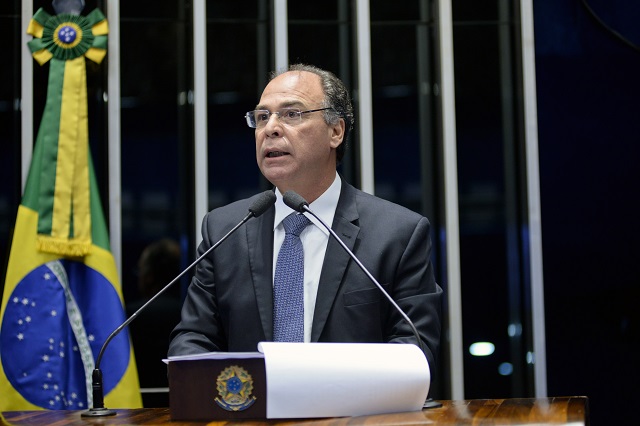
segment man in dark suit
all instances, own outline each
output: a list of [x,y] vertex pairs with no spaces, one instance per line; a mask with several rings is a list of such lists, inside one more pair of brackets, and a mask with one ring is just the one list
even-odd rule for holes
[[[327,222],[416,325],[426,357],[433,373],[441,329],[440,317],[442,290],[435,282],[431,260],[430,224],[427,219],[405,208],[362,192],[343,180],[335,170],[344,153],[347,134],[353,125],[353,111],[348,92],[340,80],[331,73],[309,65],[294,65],[286,72],[275,74],[264,90],[255,111],[247,113],[247,124],[255,129],[257,163],[262,173],[275,187],[277,200],[274,208],[247,223],[200,263],[189,288],[182,312],[182,320],[172,333],[169,355],[180,355],[211,351],[256,351],[258,342],[274,340],[274,273],[279,250],[284,239],[283,219],[294,211],[282,202],[282,194],[292,189],[310,203],[310,209]],[[304,330],[302,342],[374,342],[417,343],[410,327],[378,289],[316,219],[308,215],[311,222],[300,234],[304,252]],[[251,197],[208,212],[202,224],[203,240],[198,250],[200,255],[225,234],[243,217],[257,197]]]

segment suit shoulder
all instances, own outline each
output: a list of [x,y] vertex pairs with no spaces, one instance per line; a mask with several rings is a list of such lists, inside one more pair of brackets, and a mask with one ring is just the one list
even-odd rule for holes
[[258,194],[251,197],[235,201],[225,205],[215,208],[207,213],[202,220],[202,233],[214,233],[211,235],[216,235],[221,232],[226,232],[244,218],[249,212],[249,208],[253,206],[255,202],[261,194]]
[[424,216],[408,208],[382,198],[358,190],[356,197],[356,202],[361,216],[370,213],[378,217],[387,217],[390,222],[406,222],[415,224],[423,219],[427,220]]
[[215,208],[208,212],[207,216],[212,218],[219,217],[235,217],[239,215],[243,216],[249,212],[248,210],[261,195],[262,194],[256,194],[256,195],[243,199],[231,202],[231,203]]

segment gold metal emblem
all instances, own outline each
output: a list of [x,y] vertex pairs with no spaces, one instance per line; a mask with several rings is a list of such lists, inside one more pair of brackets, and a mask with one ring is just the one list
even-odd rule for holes
[[236,365],[225,368],[220,374],[217,379],[217,389],[219,397],[215,398],[215,402],[222,408],[228,411],[242,411],[250,407],[255,402],[256,397],[251,395],[253,388],[253,380],[246,370]]

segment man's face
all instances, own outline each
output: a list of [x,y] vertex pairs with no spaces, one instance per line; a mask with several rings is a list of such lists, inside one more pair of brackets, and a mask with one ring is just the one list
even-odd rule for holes
[[[272,114],[265,126],[255,129],[257,163],[263,175],[283,192],[294,190],[304,197],[318,197],[332,183],[335,176],[336,164],[335,149],[341,144],[344,133],[344,121],[340,119],[339,124],[332,126],[326,124],[323,117],[323,111],[302,114],[300,121],[289,124],[283,122],[276,114]],[[271,81],[264,90],[257,108],[267,110],[273,113],[283,108],[295,108],[303,111],[322,108],[324,97],[321,86],[320,77],[312,73],[295,71],[282,74]]]

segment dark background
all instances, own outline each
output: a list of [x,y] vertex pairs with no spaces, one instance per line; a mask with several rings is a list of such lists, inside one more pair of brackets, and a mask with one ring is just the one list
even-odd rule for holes
[[[579,1],[548,1],[534,1],[535,23],[537,89],[546,321],[548,381],[549,395],[587,395],[590,399],[593,424],[628,424],[637,414],[640,339],[637,288],[640,283],[638,202],[640,178],[640,110],[638,103],[640,92],[640,52],[621,41],[596,21]],[[640,3],[630,1],[590,0],[589,4],[603,21],[637,46],[640,42]]]
[[[638,397],[640,337],[636,287],[640,284],[638,201],[640,142],[640,24],[640,2],[625,0],[534,0],[534,12],[546,334],[547,392],[549,396],[588,395],[593,424],[629,424],[634,417]],[[514,287],[507,276],[512,258],[506,239],[504,209],[508,176],[502,168],[511,161],[503,152],[510,140],[502,134],[499,63],[496,41],[500,27],[518,34],[517,9],[508,21],[498,20],[498,5],[507,0],[485,2],[454,0],[453,6],[456,90],[466,398],[497,398],[533,396],[527,374],[516,387],[513,378],[499,375],[496,366],[504,360],[526,364],[504,349],[509,313],[505,300]],[[121,2],[122,55],[123,281],[125,296],[135,297],[136,263],[143,246],[159,236],[173,237],[185,248],[193,248],[189,185],[190,106],[176,106],[176,94],[190,87],[189,2],[144,2]],[[221,50],[209,54],[210,180],[218,185],[209,198],[213,206],[259,191],[260,183],[253,156],[252,133],[243,126],[242,114],[253,107],[266,74],[255,76],[257,47],[246,41],[241,50],[232,41],[252,39],[269,20],[258,12],[260,1],[208,3],[210,44]],[[420,185],[414,83],[415,37],[413,27],[419,2],[371,2],[376,160],[376,189],[381,195],[420,209],[413,190]],[[0,2],[0,35],[5,41],[0,79],[0,277],[4,275],[20,193],[20,60],[21,50],[20,1]],[[293,0],[289,2],[292,60],[305,59],[334,68],[337,27],[347,25],[328,10],[335,2],[327,1],[322,14]],[[93,131],[91,143],[103,200],[106,196],[105,135]],[[501,345],[494,358],[474,359],[467,354],[468,343],[488,337]],[[96,129],[105,124],[102,100],[97,95],[90,98]],[[96,88],[107,65],[89,68],[89,83]],[[37,88],[45,86],[47,73],[34,64],[34,81]],[[86,10],[106,9],[104,1],[88,1]],[[44,100],[36,98],[34,120],[38,121]],[[587,3],[609,28],[605,28],[587,9]],[[524,296],[520,312],[526,320],[527,300]],[[409,96],[397,90],[403,78]],[[438,230],[438,215],[426,212]],[[509,166],[517,169],[523,165],[514,160]],[[246,159],[246,165],[237,165],[236,158]],[[522,256],[519,272],[527,269]],[[522,286],[520,277],[515,277],[516,287]],[[184,264],[191,260],[186,249]],[[633,45],[621,40],[613,29]],[[442,396],[441,383],[435,385]]]

